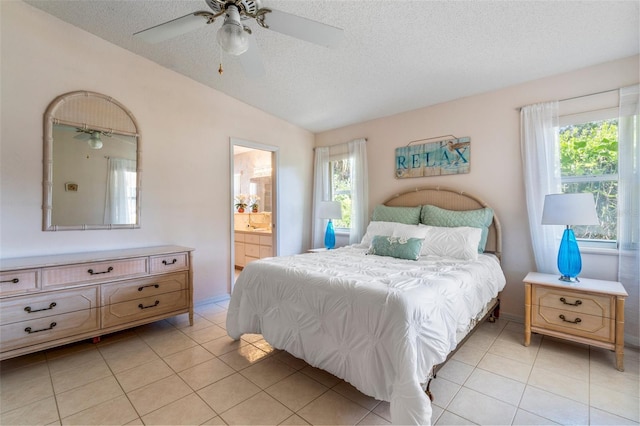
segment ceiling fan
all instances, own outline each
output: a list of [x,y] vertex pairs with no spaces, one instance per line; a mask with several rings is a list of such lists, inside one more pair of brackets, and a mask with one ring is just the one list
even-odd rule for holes
[[134,37],[149,43],[157,43],[189,32],[206,25],[211,24],[219,17],[224,16],[224,22],[217,33],[217,40],[222,49],[227,53],[238,56],[247,76],[252,77],[258,77],[264,75],[264,68],[261,57],[254,39],[250,37],[252,30],[241,22],[253,18],[261,27],[275,31],[316,44],[328,47],[336,47],[343,36],[343,30],[339,28],[291,14],[268,8],[261,7],[261,0],[204,0],[213,12],[205,11],[198,11],[152,27],[135,33]]
[[76,128],[76,132],[80,132],[73,139],[86,140],[90,148],[97,150],[103,148],[103,142],[101,138],[101,134],[105,136],[110,137],[112,136],[112,132],[108,132],[95,130],[87,128],[88,129],[80,128]]

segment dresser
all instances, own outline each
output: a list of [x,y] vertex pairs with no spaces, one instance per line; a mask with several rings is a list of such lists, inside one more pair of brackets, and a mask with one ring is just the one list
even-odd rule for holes
[[583,278],[578,282],[568,282],[560,281],[558,275],[545,274],[530,272],[523,281],[525,288],[525,346],[529,346],[532,332],[543,334],[612,350],[616,352],[616,368],[624,372],[624,309],[625,299],[628,295],[622,284],[618,282]]
[[193,292],[192,249],[179,246],[158,246],[152,247],[8,259],[0,259],[0,360],[9,358],[93,337],[96,342],[102,335],[185,313],[189,313],[189,321],[193,326]]

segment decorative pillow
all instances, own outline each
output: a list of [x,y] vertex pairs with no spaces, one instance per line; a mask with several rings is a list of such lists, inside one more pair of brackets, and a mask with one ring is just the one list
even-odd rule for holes
[[371,244],[374,236],[379,235],[384,236],[388,236],[424,238],[425,232],[427,232],[419,227],[420,226],[393,222],[371,221],[368,226],[365,234],[360,244],[368,248]]
[[472,227],[437,227],[422,225],[420,226],[426,229],[426,236],[421,251],[421,255],[434,255],[444,257],[449,257],[464,260],[477,260],[478,256],[478,246],[481,236],[481,229]]
[[388,256],[401,259],[413,260],[417,260],[419,259],[424,239],[414,238],[409,238],[375,235],[368,253],[381,256]]
[[420,221],[421,206],[413,207],[391,207],[383,205],[379,205],[374,208],[372,219],[374,221],[394,222],[408,224],[418,225]]
[[489,207],[480,209],[463,211],[455,211],[443,209],[432,205],[423,205],[421,213],[421,224],[442,227],[469,227],[480,228],[482,232],[480,241],[477,249],[479,253],[484,252],[486,246],[488,234],[488,228],[491,224],[493,219],[493,210]]

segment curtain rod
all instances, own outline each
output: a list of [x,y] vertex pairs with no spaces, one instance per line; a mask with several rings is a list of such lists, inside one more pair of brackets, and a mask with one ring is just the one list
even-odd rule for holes
[[[313,149],[315,152],[316,148],[321,148],[325,147],[328,148],[337,146],[342,145],[346,145],[349,143],[347,142],[345,143],[338,143],[330,145],[327,145],[315,147]],[[368,138],[356,138],[359,139],[363,139],[366,141],[368,141]],[[353,140],[355,140],[354,138]]]
[[[613,89],[605,90],[589,94],[576,96],[567,98],[564,98],[557,101],[559,102],[569,101],[571,100],[578,99],[586,97],[598,95],[612,92],[617,91],[620,89],[617,88]],[[526,105],[516,108],[517,111],[521,111]]]

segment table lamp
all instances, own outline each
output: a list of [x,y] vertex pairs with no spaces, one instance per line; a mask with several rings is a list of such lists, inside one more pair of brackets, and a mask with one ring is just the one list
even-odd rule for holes
[[324,239],[325,247],[329,250],[335,248],[335,233],[332,221],[332,219],[342,219],[342,214],[341,203],[336,201],[324,201],[320,203],[319,210],[319,217],[322,219],[329,219],[326,230]]
[[563,194],[549,194],[545,196],[542,220],[543,225],[566,225],[558,251],[557,266],[561,274],[560,280],[571,282],[579,281],[578,276],[582,267],[580,251],[573,230],[568,226],[573,225],[598,225],[599,221],[596,212],[593,194],[589,193],[567,193]]

